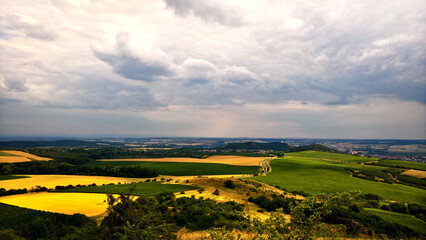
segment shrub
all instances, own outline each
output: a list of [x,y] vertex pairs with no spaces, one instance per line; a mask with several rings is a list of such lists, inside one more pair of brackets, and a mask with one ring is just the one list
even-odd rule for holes
[[219,190],[217,189],[212,193],[215,195],[219,195]]
[[394,202],[396,203],[392,203],[391,202],[390,207],[393,212],[396,212],[406,214],[408,213],[408,208],[405,204],[401,203],[400,203]]
[[233,189],[236,187],[232,180],[228,180],[224,182],[224,186],[228,188]]

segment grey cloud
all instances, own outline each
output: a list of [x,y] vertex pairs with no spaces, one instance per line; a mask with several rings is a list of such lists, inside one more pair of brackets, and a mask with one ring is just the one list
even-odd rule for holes
[[27,36],[33,38],[44,40],[52,41],[57,37],[55,32],[48,26],[40,23],[34,19],[30,17],[18,14],[8,14],[3,16],[9,28],[19,31],[23,33]]
[[116,44],[114,47],[114,52],[103,52],[100,50],[92,49],[96,57],[112,66],[116,73],[126,78],[136,80],[140,80],[149,82],[154,80],[157,77],[170,75],[170,71],[166,65],[152,62],[150,62],[150,59],[143,59],[133,53],[131,48],[129,45],[129,41],[130,35],[127,33],[121,33],[116,34]]
[[4,82],[3,82],[6,89],[4,89],[8,91],[21,92],[26,92],[29,90],[27,86],[25,86],[25,80],[26,79],[15,76],[5,76],[4,78]]
[[148,90],[142,87],[134,86],[130,86],[112,81],[99,79],[92,79],[89,81],[70,86],[55,96],[58,98],[53,98],[47,102],[45,101],[39,103],[39,107],[69,108],[92,109],[152,109],[163,105],[156,101],[152,96]]
[[[342,16],[335,19],[328,17],[331,10],[340,9],[332,4],[323,8],[318,8],[309,4],[301,4],[294,16],[299,18],[303,25],[296,31],[280,26],[279,22],[272,25],[273,21],[256,31],[255,37],[264,50],[264,66],[275,64],[283,66],[283,70],[273,69],[274,75],[282,74],[295,82],[294,86],[283,85],[278,87],[289,94],[279,96],[284,100],[313,101],[324,104],[344,104],[359,103],[361,99],[377,96],[395,98],[426,103],[426,75],[424,35],[419,33],[424,27],[424,18],[419,17],[419,12],[410,6],[402,5],[400,1],[387,12],[388,3],[380,7],[368,5],[365,1],[341,7]],[[372,13],[364,15],[364,9],[368,9]]]
[[220,6],[219,4],[211,1],[185,0],[165,0],[167,7],[171,8],[176,14],[185,17],[191,14],[200,18],[207,22],[212,21],[217,22],[224,25],[235,26],[239,26],[245,23],[236,10]]

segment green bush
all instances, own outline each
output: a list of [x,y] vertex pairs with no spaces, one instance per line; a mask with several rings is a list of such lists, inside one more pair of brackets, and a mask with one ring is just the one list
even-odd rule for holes
[[236,186],[235,185],[233,181],[232,180],[228,180],[224,182],[224,186],[231,189],[235,189]]

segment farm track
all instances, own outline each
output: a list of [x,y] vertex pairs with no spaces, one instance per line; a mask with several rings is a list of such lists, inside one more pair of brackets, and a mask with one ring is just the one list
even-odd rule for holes
[[261,161],[261,165],[263,169],[262,174],[263,175],[267,175],[265,174],[272,171],[272,169],[270,165],[270,161],[273,159],[271,158],[267,159],[263,159],[265,160]]

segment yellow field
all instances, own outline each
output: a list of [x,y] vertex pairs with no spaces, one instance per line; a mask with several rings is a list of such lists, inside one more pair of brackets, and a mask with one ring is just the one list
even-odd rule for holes
[[50,188],[53,188],[58,185],[65,186],[70,184],[73,185],[79,185],[77,184],[86,185],[94,183],[98,185],[111,183],[115,183],[122,182],[120,183],[131,182],[136,182],[145,180],[140,178],[127,178],[117,177],[95,176],[68,175],[22,175],[30,178],[25,178],[6,180],[2,180],[0,183],[0,187],[7,189],[14,189],[25,188],[29,189],[38,185],[39,186]]
[[50,158],[40,157],[32,154],[20,151],[4,150],[2,151],[0,151],[1,152],[12,154],[17,156],[0,156],[0,163],[10,163],[23,162],[27,162],[33,160],[42,161],[46,161],[53,160]]
[[419,178],[426,178],[426,171],[416,170],[407,170],[401,173],[401,174],[414,177]]
[[21,207],[39,210],[68,214],[80,213],[89,216],[95,216],[103,214],[107,208],[106,198],[107,199],[106,194],[84,193],[55,193],[42,192],[38,193],[34,193],[22,194],[0,197],[0,202]]
[[25,157],[17,156],[0,156],[0,163],[12,163],[23,162],[27,162],[31,161],[31,160]]
[[144,158],[122,159],[103,159],[97,161],[141,161],[172,162],[180,162],[213,163],[217,163],[233,165],[246,166],[258,166],[266,157],[255,157],[235,156],[219,155],[215,155],[204,159],[190,158]]

